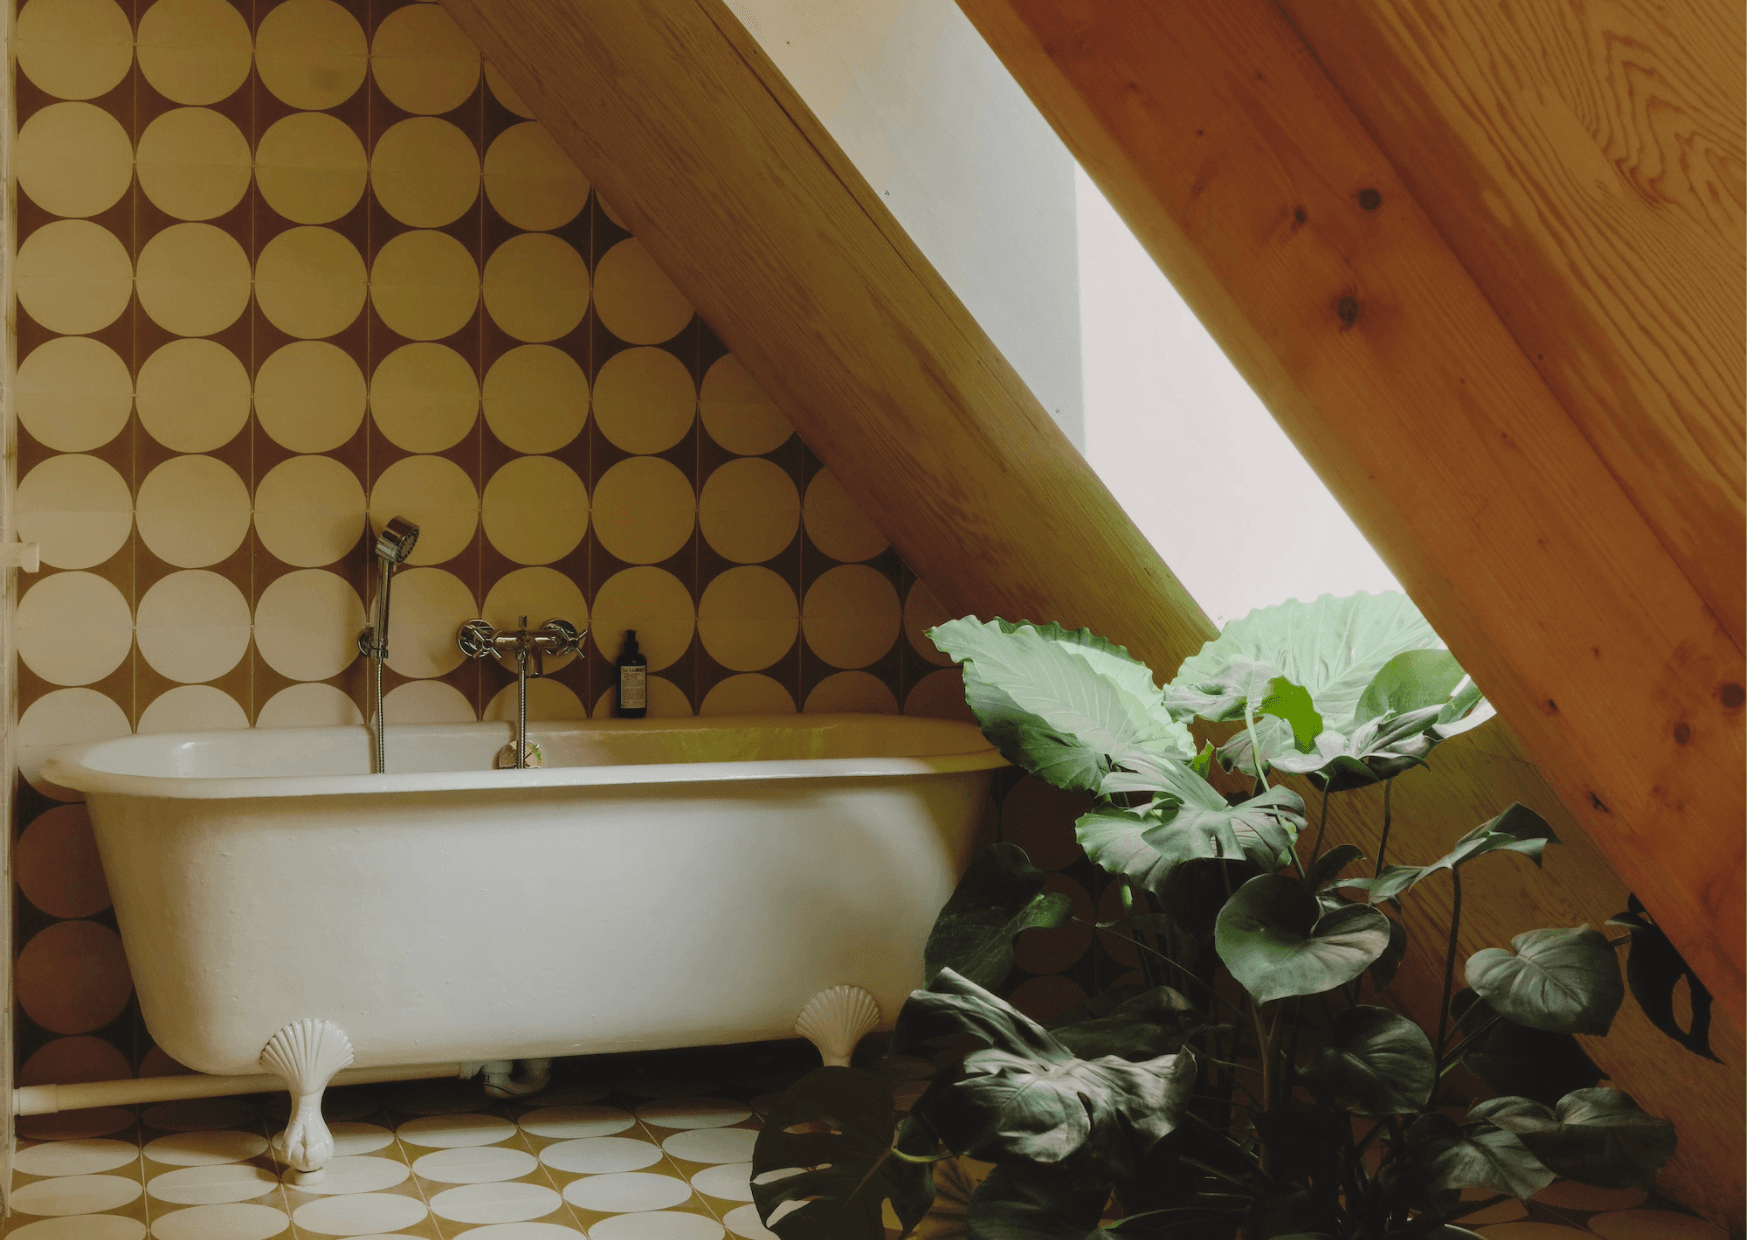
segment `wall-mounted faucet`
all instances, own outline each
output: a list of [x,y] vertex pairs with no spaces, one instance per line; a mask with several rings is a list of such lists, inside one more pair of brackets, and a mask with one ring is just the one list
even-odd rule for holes
[[390,608],[390,589],[394,569],[406,561],[419,537],[419,527],[401,518],[390,518],[375,540],[374,553],[378,567],[376,622],[359,633],[358,644],[360,653],[371,660],[374,713],[372,722],[373,738],[373,773],[387,773],[383,683],[383,664],[387,657]]
[[552,619],[536,630],[529,630],[526,616],[521,616],[516,630],[495,630],[484,618],[464,622],[457,634],[457,645],[468,658],[479,659],[495,657],[501,660],[514,659],[517,667],[517,726],[511,763],[517,770],[526,768],[529,748],[527,736],[527,680],[543,676],[543,655],[560,656],[577,652],[587,632],[562,619]]

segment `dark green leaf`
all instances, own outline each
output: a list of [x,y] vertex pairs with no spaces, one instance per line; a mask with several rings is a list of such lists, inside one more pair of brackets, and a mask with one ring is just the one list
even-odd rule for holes
[[[891,1155],[896,1116],[886,1084],[872,1074],[844,1067],[823,1067],[791,1086],[773,1107],[755,1143],[752,1164],[752,1192],[761,1218],[768,1218],[783,1202],[804,1202],[768,1227],[785,1240],[885,1240],[882,1203],[888,1201],[907,1232],[926,1214],[934,1194],[929,1166],[904,1161]],[[792,1133],[789,1127],[823,1121],[831,1131]],[[800,1173],[761,1183],[761,1176],[797,1167]]]
[[1098,1240],[1107,1234],[1099,1229],[1099,1221],[1110,1194],[1110,1183],[1053,1168],[996,1167],[971,1196],[968,1219],[971,1240]]
[[1216,923],[1216,948],[1231,974],[1260,1003],[1288,996],[1321,993],[1351,980],[1382,955],[1389,943],[1389,920],[1370,906],[1351,905],[1320,916],[1318,901],[1298,880],[1282,875],[1264,875],[1245,884],[1224,906]]
[[1323,721],[1313,702],[1310,693],[1302,686],[1282,676],[1272,678],[1268,683],[1267,694],[1258,705],[1258,714],[1280,719],[1290,727],[1294,746],[1302,752],[1308,752],[1317,736],[1324,730]]
[[1256,1117],[1257,1133],[1264,1144],[1273,1179],[1329,1184],[1339,1174],[1340,1157],[1352,1134],[1351,1120],[1327,1106],[1288,1099]]
[[1432,1188],[1454,1192],[1469,1188],[1482,1188],[1526,1199],[1552,1182],[1556,1175],[1539,1161],[1516,1135],[1487,1122],[1459,1124],[1441,1112],[1432,1112],[1418,1118],[1409,1129],[1407,1139],[1413,1158]]
[[[1661,930],[1651,921],[1636,896],[1630,896],[1628,911],[1610,919],[1609,924],[1626,926],[1632,935],[1626,966],[1626,982],[1639,1006],[1654,1026],[1691,1052],[1714,1062],[1721,1062],[1709,1047],[1712,996]],[[1674,998],[1677,986],[1686,979],[1691,1017],[1688,1029],[1682,1030],[1676,1018]]]
[[1368,969],[1375,988],[1382,990],[1390,985],[1406,953],[1408,938],[1406,930],[1402,922],[1392,917],[1389,928],[1390,941],[1385,951]]
[[1358,1006],[1340,1013],[1334,1021],[1329,1042],[1320,1048],[1299,1079],[1317,1097],[1365,1117],[1414,1113],[1426,1105],[1435,1083],[1436,1061],[1429,1038],[1414,1021],[1376,1006]]
[[1166,986],[1146,990],[1122,1003],[1108,1013],[1051,1028],[1051,1034],[1078,1057],[1087,1060],[1113,1055],[1138,1063],[1179,1052],[1189,1036],[1205,1023],[1195,1006],[1181,994]]
[[1495,852],[1507,851],[1527,856],[1539,867],[1546,844],[1559,842],[1546,821],[1533,810],[1515,802],[1496,817],[1476,827],[1459,839],[1446,855],[1425,866],[1387,866],[1378,876],[1344,881],[1339,886],[1366,891],[1371,902],[1397,898],[1426,877],[1443,870],[1452,870],[1477,858]]
[[975,858],[937,918],[924,951],[925,981],[931,980],[946,966],[986,989],[1000,985],[1012,967],[1014,936],[1028,928],[1056,928],[1068,924],[1073,911],[1067,895],[1043,892],[1046,875],[1031,865],[1023,850],[1009,843],[996,843]]
[[1358,847],[1351,844],[1342,844],[1329,849],[1315,859],[1306,871],[1305,884],[1312,891],[1319,892],[1332,883],[1343,870],[1364,858],[1364,854]]
[[1617,961],[1605,938],[1587,925],[1572,929],[1540,929],[1516,936],[1512,943],[1516,954],[1492,947],[1470,956],[1465,971],[1466,983],[1501,1016],[1531,1028],[1554,1032],[1606,1034],[1623,999],[1624,989]]
[[1525,1098],[1496,1098],[1476,1105],[1469,1117],[1482,1119],[1518,1136],[1526,1147],[1555,1174],[1595,1185],[1655,1187],[1655,1172],[1668,1160],[1676,1146],[1674,1124],[1643,1112],[1629,1095],[1617,1090],[1599,1087],[1577,1090],[1563,1097],[1554,1109]]
[[1056,1045],[1044,1029],[993,994],[945,968],[925,990],[912,991],[897,1018],[890,1047],[892,1055],[935,1055],[938,1061],[953,1060],[977,1049],[998,1048],[1019,1055],[1039,1054]]
[[1418,649],[1401,652],[1385,663],[1361,694],[1355,712],[1355,721],[1360,723],[1389,714],[1402,715],[1432,706],[1445,707],[1465,677],[1462,667],[1447,649]]
[[1523,1096],[1551,1105],[1574,1090],[1595,1086],[1605,1075],[1570,1034],[1535,1030],[1501,1018],[1471,990],[1463,989],[1454,996],[1451,1005],[1464,1041],[1463,1064],[1498,1094]]
[[1263,872],[1262,868],[1247,861],[1199,860],[1185,862],[1173,868],[1166,879],[1163,890],[1157,893],[1171,922],[1199,942],[1212,935],[1220,911],[1231,894]]

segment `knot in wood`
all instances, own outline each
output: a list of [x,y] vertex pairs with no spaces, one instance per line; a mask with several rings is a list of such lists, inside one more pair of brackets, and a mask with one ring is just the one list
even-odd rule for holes
[[1359,313],[1359,305],[1356,298],[1351,295],[1344,295],[1338,301],[1336,309],[1343,330],[1351,328],[1357,320]]
[[1381,194],[1377,189],[1368,187],[1359,191],[1357,198],[1361,208],[1366,211],[1375,211],[1381,206],[1382,198]]

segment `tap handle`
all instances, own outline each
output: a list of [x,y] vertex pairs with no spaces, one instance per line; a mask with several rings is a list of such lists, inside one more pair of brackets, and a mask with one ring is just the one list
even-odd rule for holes
[[560,655],[576,653],[582,640],[587,635],[587,630],[579,630],[572,624],[566,620],[554,618],[548,620],[542,628],[542,635],[550,638],[552,645],[546,653]]
[[496,653],[495,646],[496,632],[490,624],[482,619],[473,619],[462,624],[457,635],[457,642],[460,649],[467,657],[474,659],[484,659],[492,656]]

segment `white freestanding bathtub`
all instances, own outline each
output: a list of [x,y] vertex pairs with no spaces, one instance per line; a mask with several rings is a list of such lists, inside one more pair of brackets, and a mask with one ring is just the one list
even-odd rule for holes
[[[820,992],[846,985],[868,992],[886,1025],[920,979],[922,948],[932,921],[969,859],[996,753],[969,723],[881,716],[820,716],[540,723],[529,730],[544,752],[544,769],[492,770],[510,726],[496,723],[390,727],[387,775],[369,774],[370,734],[362,727],[139,735],[61,752],[44,767],[50,780],[85,793],[145,1023],[174,1059],[209,1074],[279,1071],[313,1103],[338,1067],[520,1058],[727,1043],[792,1036],[798,1013]],[[317,1107],[301,1148],[293,1119],[287,1161],[314,1172],[326,1158]]]

